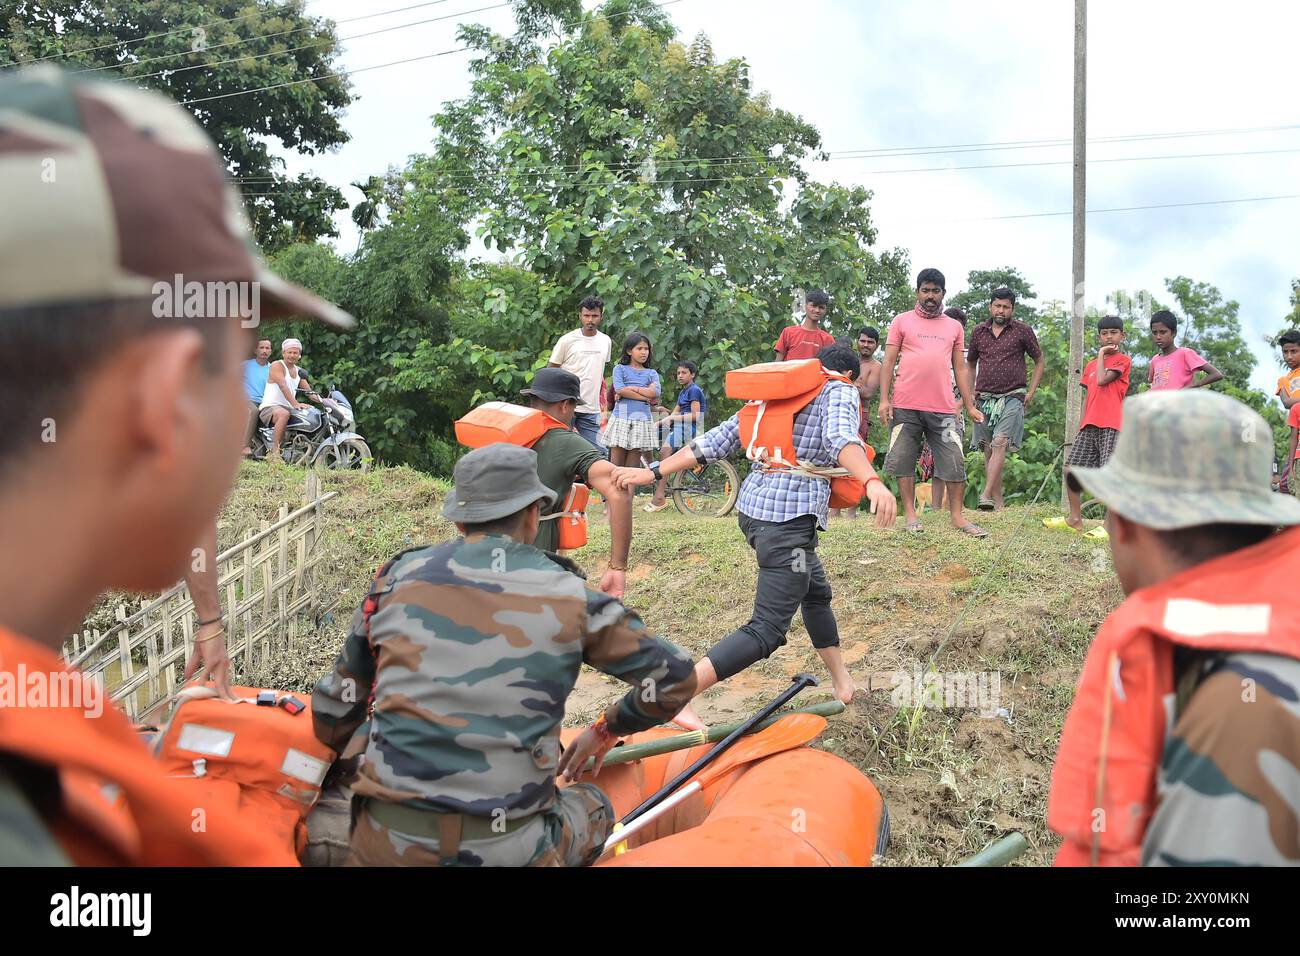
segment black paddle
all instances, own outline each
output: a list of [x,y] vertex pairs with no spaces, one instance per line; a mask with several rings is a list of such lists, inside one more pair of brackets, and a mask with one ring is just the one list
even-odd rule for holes
[[713,761],[756,725],[776,711],[804,689],[818,684],[817,678],[804,672],[795,676],[790,687],[759,712],[747,720],[663,787],[624,817],[620,822],[624,827],[644,814],[670,795],[687,780]]

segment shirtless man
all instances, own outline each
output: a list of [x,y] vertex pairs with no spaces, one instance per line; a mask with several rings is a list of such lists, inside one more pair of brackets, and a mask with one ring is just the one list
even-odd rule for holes
[[[860,362],[860,372],[856,383],[860,396],[860,409],[861,419],[859,434],[865,444],[868,440],[871,416],[869,410],[871,402],[879,391],[881,362],[873,357],[879,345],[879,331],[872,327],[865,327],[859,330],[856,344]],[[832,518],[843,517],[854,520],[857,516],[857,509],[831,509],[828,516]]]

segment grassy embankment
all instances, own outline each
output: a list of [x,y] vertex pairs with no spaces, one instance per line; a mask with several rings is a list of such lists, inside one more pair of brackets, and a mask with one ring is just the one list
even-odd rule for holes
[[[1038,519],[1056,511],[1046,506],[979,517],[992,534],[981,542],[954,534],[940,515],[926,513],[924,535],[879,530],[870,519],[836,523],[823,535],[819,553],[830,574],[846,659],[863,689],[851,708],[832,722],[818,744],[860,767],[881,789],[893,817],[893,842],[885,864],[951,864],[1011,829],[1025,833],[1032,845],[1022,862],[1046,864],[1056,846],[1043,822],[1052,758],[1087,644],[1102,618],[1121,598],[1106,548],[1073,535],[1045,530]],[[324,475],[325,489],[343,492],[328,504],[319,584],[333,608],[320,632],[300,641],[249,682],[306,691],[330,665],[377,565],[402,548],[447,537],[453,530],[438,514],[446,484],[404,467],[361,474]],[[748,618],[757,566],[733,519],[688,519],[672,509],[650,516],[638,510],[627,601],[654,628],[697,655]],[[703,696],[699,709],[706,720],[738,720],[774,696],[800,670],[825,675],[797,617],[788,644],[772,657]],[[282,501],[293,507],[301,498],[303,471],[246,462],[218,528],[223,549],[274,515]],[[914,709],[894,706],[896,674],[922,671],[942,643],[934,669],[951,682],[973,673],[997,673],[1000,717],[956,707]],[[587,669],[569,705],[568,723],[585,722],[625,688]],[[595,521],[590,546],[576,557],[594,580],[607,557],[608,530]],[[805,692],[809,702],[823,691]]]

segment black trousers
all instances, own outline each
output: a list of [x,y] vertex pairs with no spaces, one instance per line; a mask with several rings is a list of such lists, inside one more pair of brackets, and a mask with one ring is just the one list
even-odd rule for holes
[[710,649],[707,654],[720,681],[769,656],[786,643],[786,635],[796,610],[800,610],[814,648],[836,647],[840,643],[836,621],[830,607],[832,592],[824,569],[817,555],[817,521],[814,515],[803,515],[785,522],[775,523],[752,518],[742,513],[738,519],[740,529],[756,553],[759,569],[753,614],[749,621]]

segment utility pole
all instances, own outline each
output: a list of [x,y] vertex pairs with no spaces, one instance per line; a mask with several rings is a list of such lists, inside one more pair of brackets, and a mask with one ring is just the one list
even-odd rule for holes
[[[1066,434],[1064,460],[1068,460],[1082,414],[1082,395],[1078,384],[1082,369],[1085,304],[1086,152],[1086,70],[1087,0],[1075,0],[1074,34],[1073,182],[1072,293],[1071,328],[1069,350],[1069,370],[1066,387]],[[1063,483],[1062,502],[1066,503],[1066,491]]]

